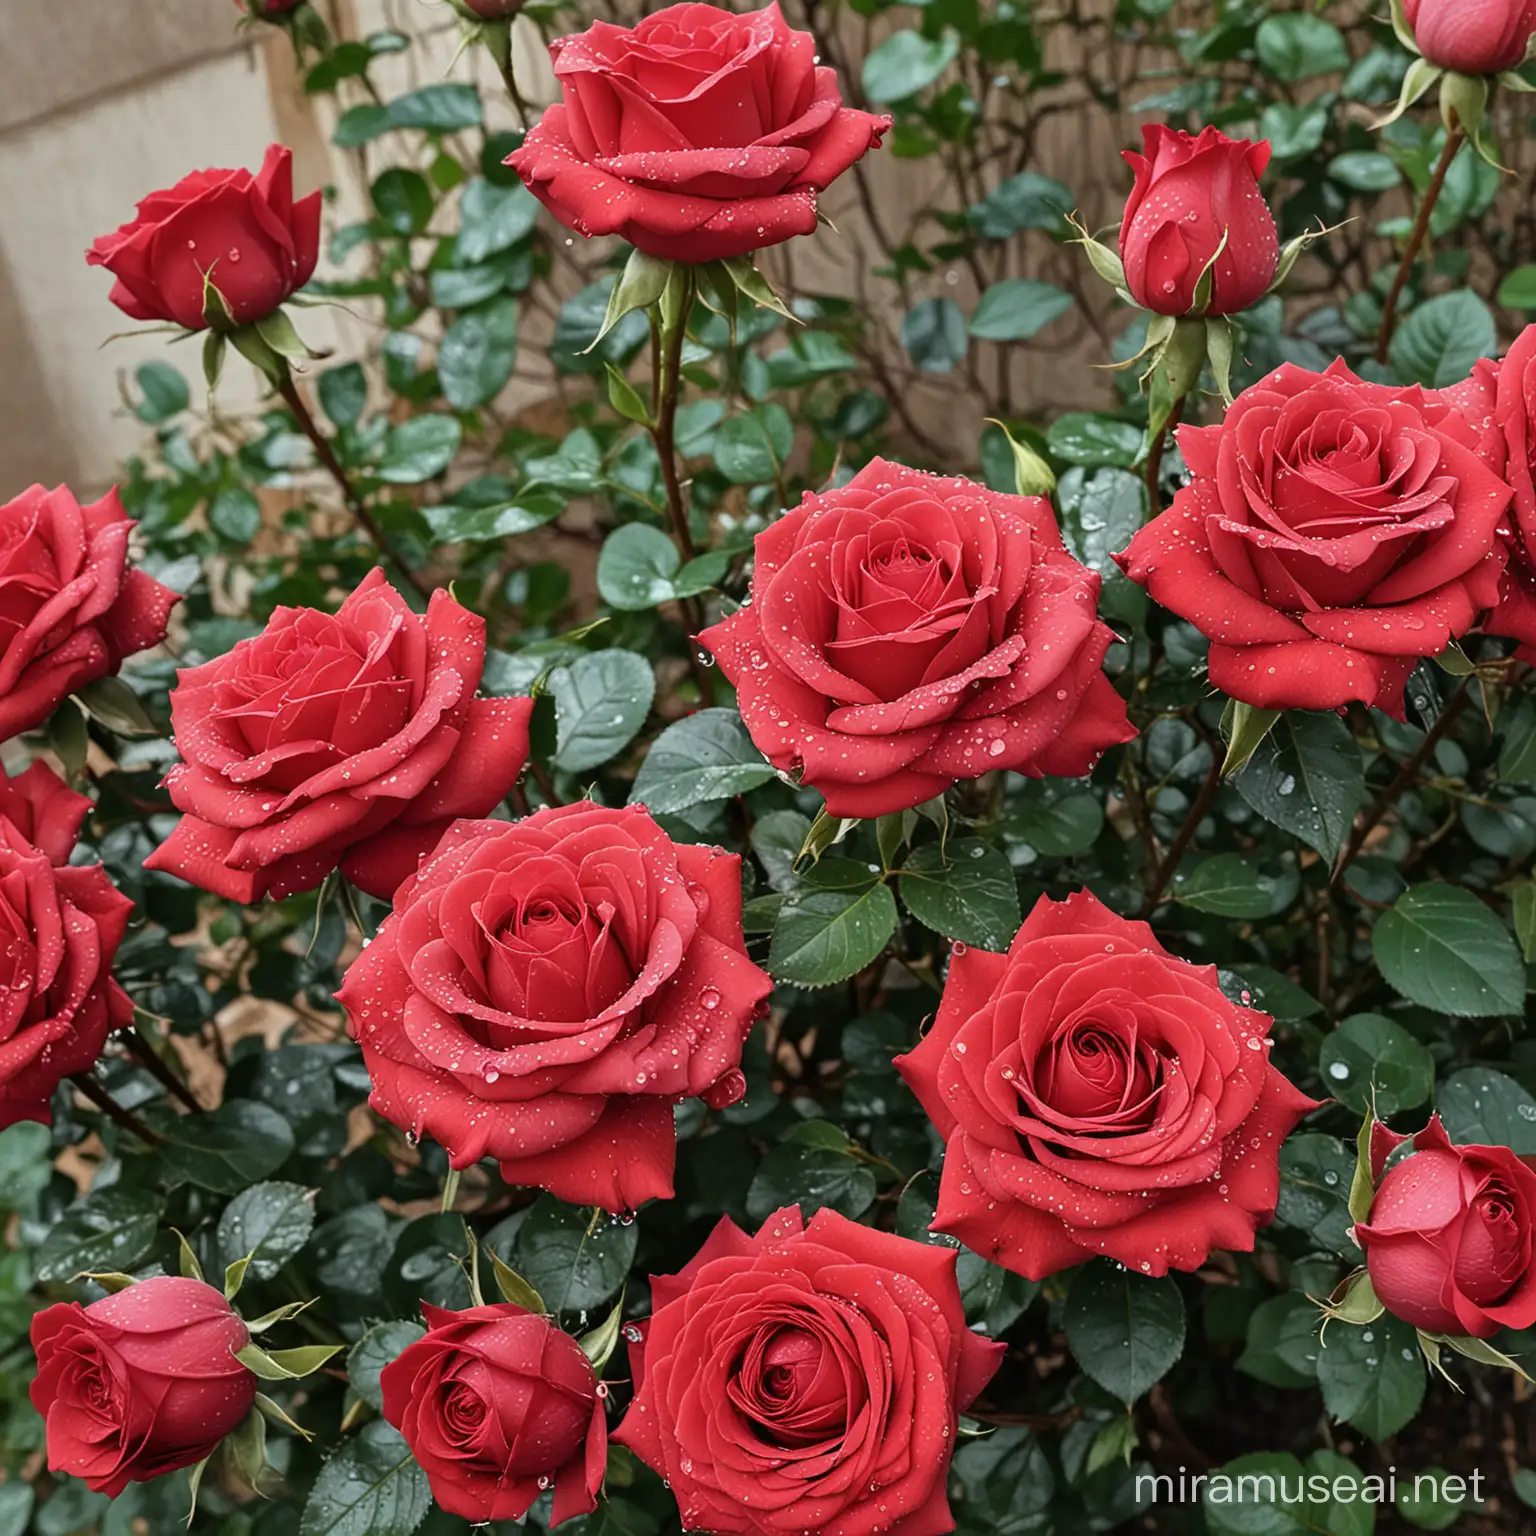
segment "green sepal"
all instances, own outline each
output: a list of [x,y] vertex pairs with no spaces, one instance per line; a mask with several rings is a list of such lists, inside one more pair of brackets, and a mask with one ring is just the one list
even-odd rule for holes
[[1228,744],[1221,777],[1227,778],[1244,768],[1280,718],[1282,712],[1261,709],[1236,700],[1229,700],[1221,718],[1220,729]]
[[266,1420],[260,1411],[254,1408],[238,1427],[226,1437],[221,1446],[229,1465],[241,1480],[254,1492],[259,1493],[263,1474],[268,1468],[266,1449]]
[[1057,479],[1049,463],[1028,445],[1017,440],[1002,421],[995,418],[987,418],[988,423],[995,426],[1002,432],[1009,444],[1013,459],[1017,494],[1024,496],[1052,497],[1057,487]]
[[633,384],[611,363],[606,363],[606,369],[609,404],[621,417],[648,428],[654,427],[655,423],[649,407]]
[[279,308],[255,324],[255,330],[273,351],[281,357],[292,360],[313,360],[325,355],[316,352],[301,338],[285,310]]
[[120,1272],[97,1272],[85,1271],[74,1277],[78,1280],[88,1280],[97,1285],[110,1294],[116,1294],[138,1283],[133,1276]]
[[1465,1357],[1479,1363],[1509,1370],[1528,1382],[1534,1380],[1517,1361],[1500,1351],[1484,1340],[1468,1336],[1429,1334],[1420,1331],[1421,1344],[1426,1340],[1437,1346],[1448,1347]]
[[1357,1224],[1368,1223],[1375,1195],[1372,1148],[1373,1133],[1377,1122],[1374,1110],[1366,1113],[1357,1137],[1357,1161],[1348,1201],[1348,1207],[1352,1220]]
[[248,1344],[236,1353],[236,1358],[259,1378],[268,1381],[289,1381],[302,1379],[319,1370],[341,1350],[343,1346],[309,1346],[269,1352],[254,1344]]
[[205,337],[202,354],[202,361],[205,381],[210,391],[216,389],[220,380],[227,353],[227,338],[224,333],[210,330]]
[[255,366],[276,387],[281,387],[289,372],[287,361],[273,350],[256,327],[246,326],[231,330],[228,334],[229,341],[239,353]]
[[108,675],[83,685],[75,691],[73,698],[89,715],[115,734],[130,739],[160,736],[161,731],[138,695],[120,676]]
[[214,267],[210,267],[203,275],[203,319],[211,330],[228,333],[234,330],[237,324],[222,294],[213,281]]
[[857,819],[830,817],[824,806],[818,812],[792,867],[798,872],[808,865],[815,865],[827,850],[841,842],[858,824]]
[[254,1253],[233,1262],[226,1267],[224,1281],[224,1294],[227,1300],[233,1301],[238,1295],[253,1257]]
[[200,1282],[204,1281],[204,1275],[200,1264],[186,1237],[178,1230],[173,1229],[178,1240],[179,1262],[179,1270],[182,1277]]
[[87,718],[81,707],[73,699],[64,699],[49,719],[47,730],[49,748],[60,758],[64,766],[66,777],[71,783],[78,782],[85,771],[90,745]]
[[1390,0],[1390,17],[1393,30],[1398,40],[1406,50],[1417,56],[1420,52],[1417,41],[1407,17],[1404,0]]
[[506,1264],[493,1250],[487,1249],[491,1256],[493,1272],[497,1287],[505,1301],[535,1314],[548,1315],[548,1308],[540,1294],[534,1286]]
[[1197,387],[1207,359],[1208,338],[1206,321],[1198,319],[1175,319],[1169,338],[1154,354],[1144,379],[1148,381],[1149,419],[1147,437],[1148,447],[1158,441],[1181,401]]
[[590,352],[597,347],[619,321],[635,310],[647,309],[658,303],[672,278],[677,264],[634,249],[610,295],[603,322],[599,332],[585,352]]
[[622,1291],[606,1319],[596,1328],[579,1336],[578,1343],[592,1365],[595,1373],[600,1376],[617,1348],[623,1317],[624,1295]]
[[1068,221],[1072,228],[1078,232],[1077,239],[1072,242],[1082,246],[1092,267],[1098,276],[1122,293],[1127,289],[1127,281],[1123,262],[1118,252],[1091,235],[1085,225],[1081,224],[1074,214]]
[[795,323],[802,323],[787,306],[782,298],[756,267],[750,256],[739,256],[726,259],[719,263],[729,275],[737,290],[759,307],[767,309]]
[[184,1524],[190,1529],[197,1515],[200,1486],[210,1458],[206,1458],[192,1465],[189,1471],[188,1486],[190,1505]]
[[1456,642],[1452,641],[1434,658],[1438,666],[1451,675],[1457,677],[1467,677],[1475,675],[1477,670],[1475,665]]
[[1334,1294],[1337,1300],[1332,1299],[1322,1304],[1324,1330],[1329,1322],[1338,1322],[1353,1326],[1367,1326],[1378,1320],[1386,1310],[1377,1296],[1368,1272],[1364,1267],[1355,1271]]
[[1405,74],[1398,98],[1391,112],[1371,124],[1372,129],[1378,131],[1397,121],[1427,93],[1441,77],[1444,70],[1421,57],[1415,57]]
[[287,1303],[252,1320],[245,1320],[245,1325],[248,1333],[255,1335],[262,1333],[281,1322],[288,1321],[299,1315],[313,1305],[316,1297],[304,1301]]
[[254,1400],[254,1407],[270,1422],[279,1424],[297,1434],[306,1441],[313,1441],[313,1434],[289,1416],[281,1406],[265,1394],[258,1392]]
[[1236,348],[1236,327],[1228,317],[1209,317],[1206,322],[1206,348],[1207,360],[1219,393],[1225,404],[1231,405],[1234,399],[1231,387],[1231,371]]
[[1467,75],[1448,70],[1441,80],[1440,101],[1442,122],[1448,134],[1458,129],[1467,134],[1477,153],[1493,168],[1508,173],[1510,169],[1502,164],[1486,135],[1488,106],[1491,93],[1491,83],[1488,77]]

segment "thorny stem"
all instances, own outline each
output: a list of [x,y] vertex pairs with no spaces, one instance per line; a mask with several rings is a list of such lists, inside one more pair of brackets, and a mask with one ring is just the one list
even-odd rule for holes
[[1189,847],[1214,800],[1220,785],[1223,761],[1220,752],[1213,750],[1211,768],[1174,841],[1157,869],[1142,906],[1140,917],[1145,920],[1151,916],[1176,872],[1183,855]]
[[158,1145],[162,1138],[116,1101],[106,1089],[87,1073],[71,1074],[70,1080],[80,1093],[115,1124],[151,1147]]
[[1396,322],[1396,311],[1403,291],[1428,233],[1431,217],[1446,180],[1450,167],[1467,136],[1459,125],[1448,130],[1445,144],[1420,207],[1400,263],[1384,304],[1376,351],[1377,360],[1382,363],[1387,362]]
[[1457,690],[1446,703],[1439,716],[1412,754],[1405,760],[1392,780],[1357,823],[1332,875],[1332,883],[1336,884],[1363,848],[1367,840],[1392,807],[1401,793],[1417,779],[1420,769],[1464,709],[1469,699],[1468,680],[1464,678]]
[[1164,426],[1150,446],[1145,473],[1145,481],[1148,492],[1150,516],[1155,517],[1163,510],[1160,497],[1160,477],[1168,439],[1180,423],[1187,401],[1187,396],[1180,396],[1174,405]]
[[285,367],[277,385],[278,393],[295,417],[301,429],[312,445],[320,462],[336,484],[349,511],[380,552],[424,600],[430,600],[434,590],[421,574],[409,567],[392,545],[363,498],[353,485],[347,472],[337,457],[331,444],[319,427],[298,389],[290,371]]

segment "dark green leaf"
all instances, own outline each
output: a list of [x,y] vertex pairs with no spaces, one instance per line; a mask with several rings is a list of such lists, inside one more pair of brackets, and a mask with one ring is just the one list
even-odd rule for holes
[[367,1423],[357,1435],[345,1441],[320,1470],[304,1508],[299,1536],[412,1536],[432,1505],[428,1481],[399,1431],[380,1419]]
[[1013,870],[1004,854],[980,839],[970,838],[925,844],[914,851],[899,873],[901,900],[917,919],[948,938],[989,950],[1005,951],[1019,928],[1021,913]]
[[1377,923],[1373,938],[1376,962],[1387,982],[1410,1001],[1455,1017],[1521,1014],[1527,989],[1525,966],[1513,939],[1494,913],[1468,890],[1438,882],[1410,888]]
[[1427,1048],[1394,1021],[1375,1014],[1360,1014],[1345,1018],[1323,1042],[1318,1062],[1329,1091],[1351,1110],[1360,1115],[1373,1107],[1378,1118],[1389,1119],[1401,1110],[1416,1107],[1428,1101],[1434,1087],[1434,1061]]
[[110,1187],[89,1193],[70,1207],[48,1232],[37,1251],[38,1278],[45,1282],[64,1282],[83,1272],[114,1273],[128,1271],[145,1256],[156,1236],[161,1208],[152,1193]]
[[654,815],[674,814],[700,804],[745,793],[775,776],[775,770],[760,756],[735,709],[714,708],[702,710],[668,727],[651,746],[631,791],[630,802],[645,804]]
[[550,674],[549,687],[556,700],[558,734],[554,766],[569,772],[583,772],[609,761],[626,747],[646,721],[655,693],[655,673],[646,657],[624,650],[608,650],[585,655]]
[[1331,862],[1343,846],[1365,794],[1364,771],[1359,749],[1351,732],[1335,714],[1286,711],[1259,745],[1246,767],[1231,781],[1251,807],[1278,827],[1300,838]]
[[294,1132],[286,1118],[265,1104],[247,1100],[233,1100],[216,1109],[199,1114],[182,1116],[166,1129],[158,1151],[160,1159],[173,1178],[231,1196],[278,1170],[295,1148]]
[[1326,1330],[1318,1363],[1318,1377],[1327,1410],[1337,1419],[1347,1421],[1378,1442],[1395,1434],[1416,1416],[1423,1399],[1426,1385],[1425,1365],[1414,1327],[1387,1314],[1365,1327],[1337,1323]]
[[537,1290],[551,1310],[595,1313],[617,1294],[627,1275],[635,1253],[638,1232],[632,1221],[566,1205],[546,1194],[540,1197],[519,1229],[513,1252],[512,1267]]
[[239,1192],[224,1209],[218,1223],[219,1250],[224,1264],[231,1264],[250,1256],[249,1280],[271,1280],[307,1242],[314,1226],[314,1193],[297,1184],[282,1182],[261,1182]]
[[516,299],[505,297],[459,315],[443,335],[438,353],[438,373],[444,397],[453,408],[466,411],[491,402],[507,383],[516,359],[519,309]]
[[1106,1390],[1128,1403],[1133,1402],[1165,1375],[1182,1353],[1185,1335],[1184,1303],[1175,1281],[1167,1278],[1148,1278],[1105,1260],[1096,1260],[1077,1273],[1068,1296],[1063,1319],[1068,1345],[1083,1370]]

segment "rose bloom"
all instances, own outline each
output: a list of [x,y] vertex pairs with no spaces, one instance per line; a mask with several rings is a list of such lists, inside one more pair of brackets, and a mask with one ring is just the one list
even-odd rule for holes
[[796,1206],[772,1216],[754,1238],[724,1218],[692,1262],[678,1275],[652,1278],[652,1317],[644,1327],[625,1329],[637,1394],[614,1438],[670,1482],[686,1528],[729,1536],[744,1533],[826,1532],[846,1536],[931,1536],[954,1530],[945,1488],[959,1418],[998,1369],[1004,1346],[979,1338],[967,1328],[955,1273],[956,1251],[874,1231],[823,1208],[805,1225]]
[[1181,316],[1194,310],[1196,285],[1215,257],[1210,300],[1202,313],[1219,317],[1246,309],[1264,295],[1276,277],[1280,252],[1276,224],[1257,183],[1272,157],[1270,142],[1233,141],[1214,127],[1205,127],[1198,137],[1156,123],[1143,126],[1144,153],[1122,152],[1136,176],[1121,225],[1120,246],[1128,290],[1141,306],[1162,315]]
[[1100,668],[1113,634],[1096,616],[1100,579],[1066,552],[1049,501],[996,493],[965,479],[935,477],[876,458],[841,489],[811,497],[756,537],[751,603],[699,636],[737,689],[741,713],[756,746],[778,767],[823,793],[830,816],[871,818],[912,807],[993,769],[1074,777],[1088,773],[1106,748],[1134,737],[1123,703]]
[[71,865],[70,858],[91,801],[71,790],[40,760],[15,779],[0,778],[0,1129],[24,1120],[49,1123],[51,1096],[64,1078],[90,1069],[98,1060],[110,1031],[132,1024],[133,1005],[112,975],[112,963],[127,926],[133,903],[115,889],[103,867]]
[[947,1143],[934,1229],[1034,1281],[1102,1254],[1149,1275],[1197,1269],[1215,1249],[1252,1252],[1256,1229],[1272,1220],[1277,1200],[1279,1144],[1314,1104],[1268,1062],[1270,1016],[1227,1000],[1212,967],[1194,967],[1163,950],[1147,923],[1122,920],[1085,890],[1059,902],[1041,898],[1004,956],[968,948],[953,954],[937,1019],[920,1045],[895,1063]]
[[483,1305],[455,1313],[422,1303],[429,1331],[381,1372],[384,1417],[401,1432],[428,1478],[433,1497],[444,1509],[473,1523],[521,1520],[544,1489],[554,1487],[552,1525],[592,1511],[606,1472],[607,1440],[604,1397],[590,1362],[576,1341],[547,1318],[511,1304]]
[[1489,468],[1503,477],[1514,491],[1506,529],[1509,559],[1497,605],[1483,626],[1487,631],[1519,640],[1521,659],[1536,662],[1536,325],[1528,326],[1499,363],[1483,359],[1464,383],[1442,392],[1442,399],[1460,411],[1479,435],[1482,455]]
[[459,1169],[492,1155],[509,1183],[542,1187],[565,1200],[623,1212],[671,1194],[675,1159],[674,1104],[692,1094],[719,1108],[739,1098],[746,1087],[739,1065],[744,1039],[773,984],[744,954],[740,857],[695,844],[673,844],[641,806],[619,811],[581,802],[540,812],[517,823],[462,821],[450,830],[429,862],[396,893],[393,914],[347,972],[339,993],[370,1074],[373,1109],[413,1134],[433,1136]]
[[1391,1313],[1416,1327],[1434,1333],[1489,1338],[1503,1328],[1524,1329],[1536,1324],[1536,1171],[1506,1147],[1452,1145],[1437,1115],[1412,1141],[1413,1153],[1381,1177],[1388,1156],[1407,1139],[1378,1124],[1373,1130],[1372,1157],[1377,1186],[1368,1221],[1355,1227],[1377,1298]]
[[261,635],[242,641],[223,657],[180,672],[171,696],[173,735],[183,759],[164,781],[183,820],[144,866],[178,876],[228,899],[246,903],[316,887],[335,868],[368,893],[387,900],[458,817],[487,815],[505,798],[526,762],[531,699],[476,697],[485,659],[485,624],[443,590],[434,593],[425,617],[415,614],[376,568],[333,615],[306,608],[278,608]]
[[168,615],[179,596],[129,563],[128,539],[136,524],[127,517],[116,491],[83,508],[66,486],[49,491],[37,484],[0,508],[0,740],[41,725],[66,696],[103,677],[117,672],[125,658],[165,640]]
[[115,1497],[131,1482],[144,1482],[204,1460],[250,1413],[259,1386],[256,1376],[234,1357],[250,1340],[248,1330],[219,1291],[200,1280],[163,1276],[144,1280],[92,1304],[60,1303],[38,1313],[31,1322],[31,1339],[40,1367],[29,1389],[32,1403],[45,1420],[49,1470],[82,1478],[92,1490]]
[[1404,0],[1405,15],[1420,51],[1430,63],[1468,75],[1497,74],[1517,68],[1525,59],[1536,28],[1536,0]]
[[170,322],[191,331],[206,330],[205,282],[213,283],[236,325],[250,325],[268,317],[311,278],[318,262],[322,199],[319,190],[296,203],[293,199],[291,150],[279,145],[269,147],[260,171],[210,169],[192,173],[171,189],[153,193],[138,204],[138,216],[113,234],[99,238],[87,255],[89,265],[106,267],[117,280],[111,300],[134,320]]
[[815,231],[818,194],[880,141],[891,120],[843,106],[833,70],[816,64],[814,38],[787,26],[776,3],[741,16],[714,4],[684,3],[655,12],[630,29],[599,20],[585,33],[555,39],[549,48],[564,101],[551,106],[508,162],[558,220],[586,236],[615,234],[655,257],[698,263],[735,257]]
[[1320,375],[1287,363],[1241,395],[1218,426],[1180,428],[1178,441],[1192,477],[1167,510],[1139,532],[1117,561],[1158,602],[1210,637],[1210,680],[1229,696],[1260,709],[1332,709],[1358,699],[1402,718],[1404,684],[1419,659],[1438,655],[1472,628],[1480,612],[1497,602],[1506,552],[1498,533],[1512,489],[1479,457],[1480,437],[1459,412],[1418,388],[1395,389],[1362,381],[1340,360]]

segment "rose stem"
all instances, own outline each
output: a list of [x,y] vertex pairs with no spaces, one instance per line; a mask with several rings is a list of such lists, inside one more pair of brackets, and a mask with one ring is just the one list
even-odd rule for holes
[[349,511],[378,549],[396,568],[422,599],[430,600],[433,589],[420,574],[409,567],[391,544],[336,456],[331,444],[319,428],[298,390],[291,373],[285,365],[277,387],[279,394],[295,417],[301,429],[312,445],[320,462],[335,482]]
[[1370,835],[1380,823],[1402,792],[1415,781],[1423,764],[1460,714],[1468,701],[1468,680],[1464,678],[1416,749],[1403,763],[1389,785],[1376,799],[1355,827],[1345,849],[1333,871],[1330,883],[1335,885],[1361,851]]
[[189,1089],[168,1067],[153,1044],[145,1038],[136,1025],[119,1033],[118,1038],[132,1056],[141,1064],[177,1099],[192,1112],[202,1113],[203,1107]]
[[1160,497],[1160,476],[1168,439],[1181,420],[1188,396],[1180,396],[1173,406],[1166,423],[1154,442],[1150,445],[1145,475],[1149,498],[1149,508],[1151,516],[1156,516],[1163,510]]
[[1450,167],[1466,137],[1459,124],[1447,132],[1446,141],[1412,228],[1409,239],[1384,305],[1376,350],[1377,362],[1387,363],[1395,326],[1397,306],[1414,264],[1427,236],[1431,217],[1446,180]]
[[1139,916],[1144,920],[1151,916],[1176,872],[1182,857],[1189,847],[1213,802],[1220,784],[1223,762],[1222,753],[1213,746],[1211,768],[1175,839],[1157,870],[1143,903]]
[[116,1101],[109,1093],[87,1073],[71,1074],[70,1080],[81,1094],[117,1125],[149,1146],[157,1146],[162,1138]]
[[[676,323],[668,332],[663,326],[660,304],[652,312],[653,425],[649,430],[661,465],[672,535],[684,562],[696,557],[676,454],[675,429],[681,382],[681,359],[694,291],[694,280],[690,270]],[[698,597],[679,598],[687,632],[687,651],[704,707],[712,707],[715,701],[713,680],[699,656],[695,637],[706,627],[703,606]]]

